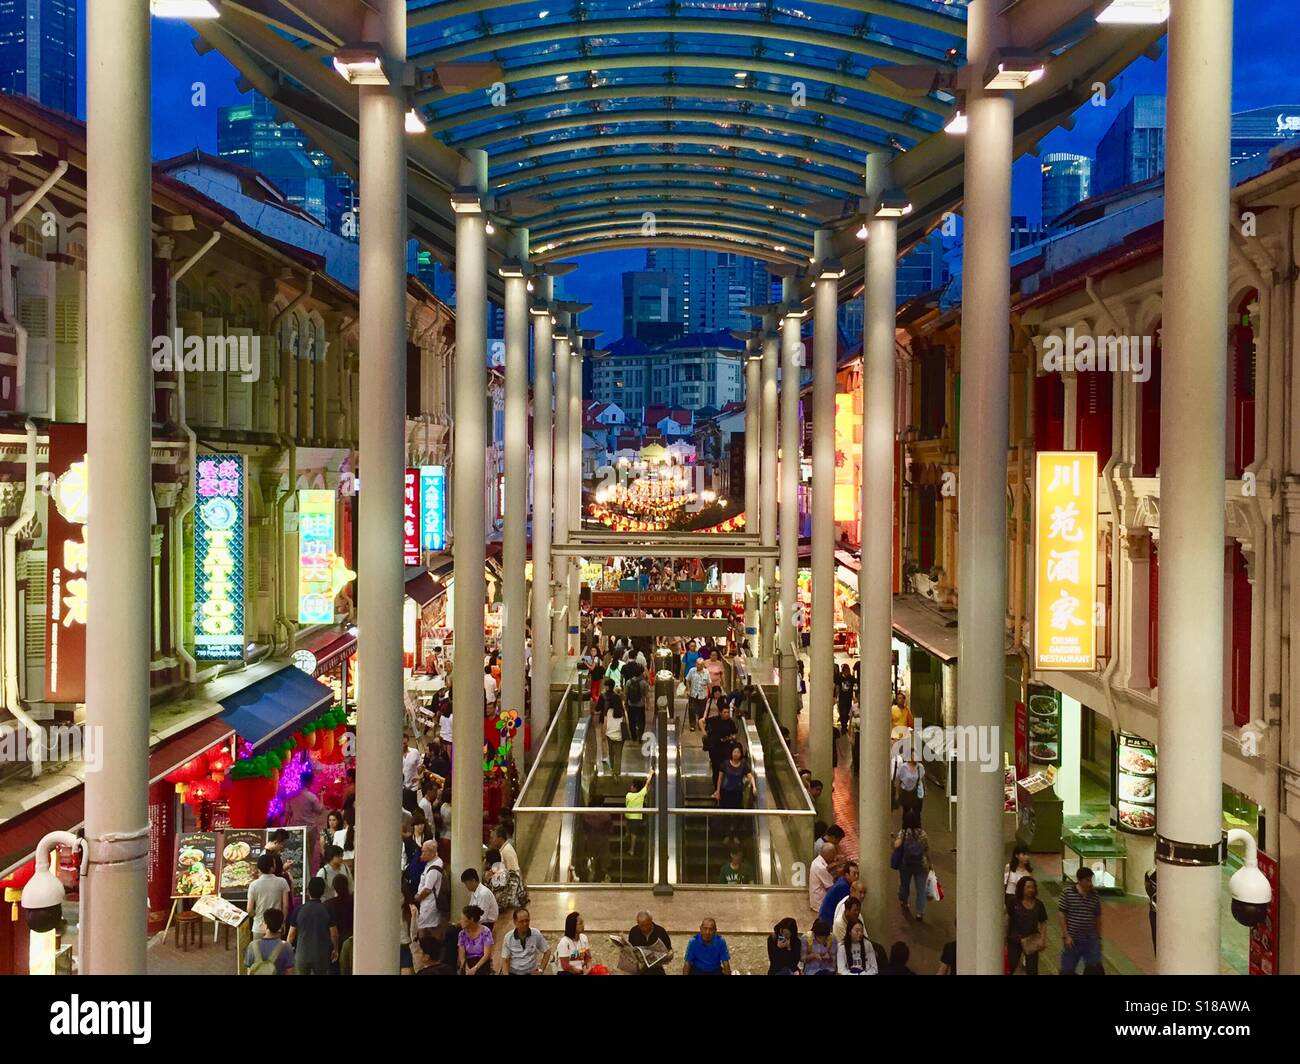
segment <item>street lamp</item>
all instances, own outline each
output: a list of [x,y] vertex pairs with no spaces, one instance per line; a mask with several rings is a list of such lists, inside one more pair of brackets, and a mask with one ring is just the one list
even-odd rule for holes
[[986,73],[985,89],[991,91],[1017,91],[1025,89],[1042,79],[1045,74],[1044,58],[1040,55],[1024,49],[1005,48],[996,52],[989,69]]
[[1169,0],[1112,0],[1096,15],[1096,22],[1104,24],[1137,25],[1152,25],[1161,24],[1167,21],[1170,7]]
[[417,135],[427,132],[427,126],[422,117],[418,109],[413,107],[406,112],[404,122],[405,132],[408,134]]
[[347,45],[337,50],[332,59],[335,70],[351,85],[360,85],[383,86],[389,84],[389,78],[384,69],[382,50],[378,44],[370,42]]
[[220,0],[151,0],[150,6],[151,14],[157,18],[180,19],[215,19],[220,17]]
[[947,133],[951,135],[965,135],[968,130],[968,119],[966,114],[962,110],[957,110],[944,128]]

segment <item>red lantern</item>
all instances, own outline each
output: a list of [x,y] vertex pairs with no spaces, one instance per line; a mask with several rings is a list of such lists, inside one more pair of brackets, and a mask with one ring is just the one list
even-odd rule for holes
[[206,757],[200,754],[164,777],[166,782],[173,783],[189,783],[204,779],[208,774],[208,762]]

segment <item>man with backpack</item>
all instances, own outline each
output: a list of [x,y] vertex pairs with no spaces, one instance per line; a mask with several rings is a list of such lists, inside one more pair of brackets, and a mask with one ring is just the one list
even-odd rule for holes
[[294,949],[281,939],[280,932],[283,926],[284,914],[278,909],[269,909],[262,914],[263,929],[261,938],[249,943],[245,955],[246,975],[287,975],[294,969],[295,963]]
[[421,856],[425,863],[415,900],[418,907],[417,918],[418,943],[426,956],[441,961],[443,956],[443,946],[450,908],[450,891],[442,861],[438,855],[437,842],[429,840],[422,845]]
[[647,699],[649,692],[649,684],[643,670],[628,681],[625,686],[628,720],[632,741],[640,742],[645,728]]

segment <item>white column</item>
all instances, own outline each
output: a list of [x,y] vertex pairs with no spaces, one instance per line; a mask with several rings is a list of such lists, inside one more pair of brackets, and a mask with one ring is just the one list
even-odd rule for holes
[[[790,314],[799,294],[794,277],[785,277],[783,281],[784,314],[781,331],[780,436],[779,508],[778,513],[780,561],[779,593],[780,615],[778,646],[780,704],[780,720],[795,735],[799,713],[794,618],[797,591],[799,534],[798,489],[800,466],[799,388],[803,353],[801,332],[802,310]],[[818,777],[817,753],[812,734],[815,726],[810,718],[810,763],[815,777],[828,781],[828,777]],[[830,743],[825,741],[825,769],[830,770]],[[829,733],[818,738],[829,740]]]
[[[976,77],[968,92],[968,134],[966,138],[964,284],[961,327],[962,404],[958,501],[959,553],[959,672],[958,711],[960,724],[1000,732],[1005,704],[1006,516],[1008,396],[1010,190],[1014,107],[1005,93],[986,92]],[[964,969],[979,975],[1002,972],[1003,924],[1000,871],[1004,862],[1002,838],[1002,780],[999,773],[983,771],[978,761],[964,761],[958,767],[957,937],[962,943]],[[996,0],[973,0],[968,9],[968,69],[982,73],[996,42]]]
[[[759,490],[760,494],[760,539],[762,546],[771,549],[777,545],[777,499],[778,493],[777,460],[778,393],[777,386],[778,351],[779,340],[771,315],[764,317],[761,369],[760,460]],[[776,558],[769,555],[762,559],[761,568],[763,600],[760,604],[760,658],[770,663],[774,661],[776,637],[775,626],[775,599],[772,594],[775,584]]]
[[531,730],[535,751],[539,749],[549,722],[552,642],[550,611],[551,598],[552,446],[552,375],[553,351],[550,306],[553,282],[550,276],[538,274],[535,279],[535,295],[540,305],[533,312],[534,364],[533,424],[534,483],[532,554],[533,563],[532,618],[533,664],[531,698]]
[[487,427],[486,335],[486,220],[480,206],[487,187],[487,156],[480,149],[468,149],[468,159],[461,167],[461,184],[469,198],[476,192],[481,199],[462,201],[456,214],[456,331],[453,499],[455,527],[453,550],[455,576],[453,690],[453,828],[451,853],[452,913],[458,912],[468,898],[457,871],[480,865],[482,852],[482,757],[484,709],[484,634],[486,541],[484,492]]
[[1161,400],[1161,517],[1159,571],[1159,645],[1161,714],[1158,738],[1161,760],[1159,818],[1156,848],[1159,865],[1158,967],[1160,974],[1217,974],[1220,966],[1220,866],[1222,758],[1223,604],[1225,426],[1230,103],[1232,83],[1232,5],[1216,0],[1179,0],[1170,14],[1166,141],[1163,343],[1165,353]]
[[94,357],[88,360],[87,457],[91,499],[87,526],[86,732],[105,745],[102,771],[85,773],[85,830],[91,861],[82,888],[81,971],[90,975],[144,974],[146,965],[146,864],[149,847],[147,810],[151,625],[150,515],[151,511],[151,375],[148,357],[151,317],[150,23],[146,0],[111,0],[87,6],[87,332],[93,337]]
[[[811,632],[809,667],[810,714],[827,715],[834,712],[832,672],[834,665],[835,524],[834,519],[835,455],[835,404],[837,353],[838,268],[830,264],[832,232],[820,229],[814,236],[815,278],[813,320],[812,433]],[[830,721],[828,716],[821,733],[810,736],[810,765],[814,776],[829,784],[831,768],[830,747]],[[831,787],[824,787],[822,817],[829,820]],[[859,868],[882,863],[863,861]],[[871,853],[860,846],[860,857]]]
[[[554,339],[555,387],[555,407],[553,513],[555,543],[565,543],[568,538],[568,507],[570,470],[569,451],[569,410],[571,357],[566,314],[556,310]],[[556,554],[553,558],[553,575],[557,610],[552,629],[553,653],[567,654],[568,604],[568,576],[569,560],[567,556]]]
[[[582,467],[582,403],[582,340],[575,314],[570,346],[569,389],[569,494],[568,509],[570,528],[575,534],[581,531]],[[567,576],[568,610],[567,655],[575,658],[581,653],[580,638],[581,609],[580,604],[581,572],[579,559],[571,556]]]
[[528,252],[528,230],[516,229],[513,234],[512,258],[517,259],[503,267],[505,294],[505,327],[504,522],[502,553],[504,614],[501,637],[502,685],[502,709],[524,712],[526,660],[525,654],[527,603],[526,566],[528,513],[528,368],[530,311],[526,279],[523,274]]
[[[399,773],[404,722],[403,622],[404,572],[399,546],[402,538],[406,394],[406,249],[404,96],[400,86],[369,86],[360,88],[360,209],[365,220],[360,233],[360,358],[367,371],[361,375],[359,461],[365,487],[359,498],[358,561],[358,703],[365,709],[358,715],[356,894],[361,901],[356,924],[354,970],[366,974],[394,974],[398,931],[385,911],[387,900],[400,892],[400,839],[393,839],[393,825],[401,820]],[[393,64],[405,61],[406,11],[400,0],[388,0],[379,13],[367,15],[368,28]]]
[[[752,338],[747,346],[745,368],[745,494],[746,532],[759,531],[759,489],[761,373],[760,363]],[[759,615],[757,591],[761,569],[758,560],[747,560],[745,575],[745,609],[746,653],[752,657],[758,654],[758,635]]]
[[[860,527],[859,610],[859,652],[861,667],[859,754],[859,846],[868,883],[866,906],[878,927],[898,891],[885,861],[870,856],[889,853],[891,783],[889,774],[892,688],[892,539],[895,425],[895,347],[897,224],[894,219],[870,217],[867,221],[868,238],[865,246],[862,470]],[[880,191],[883,156],[870,156],[867,169],[869,191]]]

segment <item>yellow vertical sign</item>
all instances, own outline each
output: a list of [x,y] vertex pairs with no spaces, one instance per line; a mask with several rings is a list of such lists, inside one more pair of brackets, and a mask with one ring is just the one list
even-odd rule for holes
[[1090,671],[1096,666],[1095,634],[1097,511],[1097,456],[1095,452],[1038,452],[1035,487],[1035,554],[1034,653],[1035,669]]

